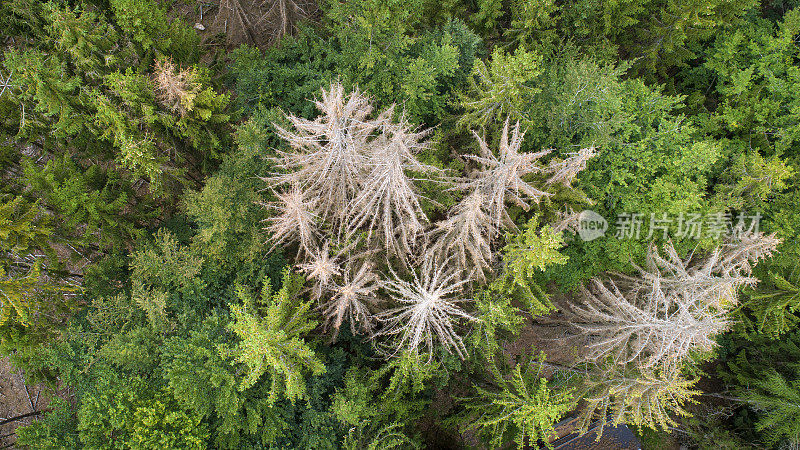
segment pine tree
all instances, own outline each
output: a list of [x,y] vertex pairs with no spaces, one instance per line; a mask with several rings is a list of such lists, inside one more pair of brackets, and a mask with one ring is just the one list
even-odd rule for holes
[[322,304],[321,309],[326,318],[326,322],[334,328],[334,333],[338,334],[340,327],[345,319],[349,320],[352,334],[356,334],[356,329],[361,329],[368,334],[372,333],[374,318],[373,313],[370,309],[376,301],[375,293],[378,288],[378,277],[373,271],[372,263],[368,261],[361,261],[359,266],[355,266],[356,262],[351,258],[346,262],[340,281],[334,281],[330,288],[330,298]]
[[530,205],[524,200],[529,199],[538,204],[542,199],[552,195],[535,187],[522,179],[527,175],[541,172],[545,170],[539,165],[538,160],[550,153],[550,149],[534,153],[522,153],[521,148],[524,137],[518,120],[509,137],[509,120],[507,118],[500,137],[498,153],[499,159],[489,147],[486,141],[474,133],[479,144],[481,156],[467,156],[481,164],[482,169],[475,174],[473,179],[459,184],[465,189],[473,189],[481,193],[485,202],[483,206],[489,213],[494,227],[499,229],[502,225],[516,231],[516,227],[506,212],[506,202],[511,203],[528,211]]
[[297,153],[282,152],[277,166],[288,173],[273,176],[265,180],[273,183],[297,186],[316,206],[314,212],[321,218],[343,231],[349,204],[359,191],[364,182],[364,168],[371,153],[373,133],[388,119],[384,114],[375,119],[368,119],[372,109],[369,100],[357,90],[346,96],[342,85],[334,82],[328,91],[322,90],[322,99],[315,102],[321,115],[312,121],[291,115],[287,117],[296,131],[289,131],[275,124],[280,135]]
[[584,336],[588,344],[584,352],[578,355],[578,361],[588,363],[589,371],[582,377],[581,392],[589,407],[581,414],[583,430],[597,417],[604,425],[606,416],[611,412],[613,424],[624,423],[665,428],[676,424],[670,414],[687,415],[684,404],[694,401],[691,387],[697,380],[686,380],[681,372],[692,365],[692,357],[716,348],[715,337],[728,328],[730,311],[737,301],[737,292],[740,286],[756,283],[749,276],[755,263],[772,254],[780,241],[763,233],[741,234],[739,239],[725,243],[704,256],[694,255],[682,260],[671,243],[665,244],[666,257],[661,256],[653,244],[649,249],[646,268],[639,268],[638,276],[618,275],[616,280],[608,282],[593,280],[593,290],[583,288],[582,305],[570,304],[565,310],[567,321]]
[[427,254],[442,260],[453,257],[458,268],[477,277],[481,281],[486,281],[486,272],[491,272],[493,260],[492,246],[503,228],[513,231],[519,231],[507,211],[508,203],[528,211],[531,206],[529,202],[539,203],[553,194],[537,187],[526,179],[531,175],[550,173],[554,174],[543,185],[549,185],[559,182],[568,185],[581,170],[585,169],[587,160],[595,155],[592,148],[583,149],[562,161],[552,161],[548,167],[540,164],[538,160],[549,154],[550,149],[534,153],[521,152],[524,136],[518,121],[509,135],[510,121],[506,119],[499,143],[499,157],[490,149],[486,141],[474,133],[480,148],[481,156],[467,155],[482,166],[468,178],[456,181],[456,189],[463,189],[469,192],[459,204],[452,208],[446,219],[435,224],[434,229],[429,232]]
[[745,299],[742,303],[743,307],[755,316],[755,326],[759,333],[776,337],[793,329],[800,320],[796,313],[800,313],[800,281],[796,268],[786,270],[786,276],[770,271],[767,278],[760,283],[757,289],[746,289],[744,294]]
[[58,276],[54,266],[55,256],[51,246],[52,233],[47,216],[37,204],[30,204],[21,197],[13,197],[0,201],[0,348],[21,350],[23,346],[35,344],[54,333],[61,326],[66,315],[75,306],[73,297],[78,288],[69,284],[64,276]]
[[495,370],[495,385],[490,388],[477,387],[477,396],[467,400],[465,405],[466,411],[463,418],[459,417],[460,426],[468,430],[473,430],[493,448],[504,448],[511,439],[519,449],[536,446],[543,440],[547,446],[547,441],[553,437],[553,427],[563,415],[572,408],[572,398],[570,390],[554,391],[541,371],[542,366],[533,360],[528,363],[517,364],[512,370],[508,379]]
[[609,422],[615,425],[624,423],[639,426],[664,429],[678,425],[673,416],[687,416],[686,404],[696,402],[693,398],[698,392],[691,389],[697,380],[688,380],[683,377],[679,365],[674,364],[653,369],[640,368],[625,366],[611,362],[593,368],[582,380],[582,385],[576,393],[587,402],[585,409],[581,409],[579,428],[585,432],[594,420],[599,420],[598,436],[603,433],[603,427]]
[[725,389],[740,400],[731,405],[737,409],[735,426],[746,426],[749,432],[746,436],[751,441],[758,440],[761,445],[777,448],[796,444],[800,422],[800,409],[798,409],[798,397],[800,378],[800,333],[795,329],[789,330],[776,339],[772,335],[759,333],[751,329],[745,329],[740,332],[727,335],[720,355],[717,373],[725,384]]
[[[151,215],[146,209],[149,205],[145,201],[134,205],[128,200],[136,194],[112,171],[107,171],[96,165],[84,169],[67,155],[58,155],[43,165],[36,165],[29,161],[23,163],[24,179],[39,196],[42,204],[50,205],[53,216],[54,233],[58,236],[70,237],[73,242],[89,246],[95,244],[104,250],[115,244],[119,245],[133,238],[138,234],[136,230],[137,219],[149,219]],[[83,226],[79,233],[75,231]]]
[[526,123],[527,113],[527,105],[540,90],[533,84],[542,73],[542,56],[521,46],[512,54],[508,54],[499,47],[494,48],[489,64],[477,60],[474,66],[469,95],[461,96],[461,103],[467,112],[459,121],[459,125],[466,127],[486,127],[503,119]]
[[472,273],[482,281],[487,280],[484,272],[490,270],[493,262],[492,247],[492,239],[498,232],[494,226],[489,214],[483,206],[488,202],[483,195],[476,190],[471,193],[449,211],[446,219],[436,223],[433,230],[428,234],[428,245],[426,251],[426,258],[433,258],[441,260],[452,258],[453,262],[461,273]]
[[774,369],[770,369],[763,373],[757,378],[752,380],[747,389],[741,389],[740,394],[743,400],[747,401],[750,406],[757,411],[759,418],[756,424],[756,429],[762,433],[767,444],[772,445],[781,444],[796,445],[800,443],[800,367],[794,364],[791,377],[786,377]]
[[[420,204],[420,199],[412,180],[405,172],[428,173],[436,171],[434,167],[422,164],[416,160],[414,154],[425,148],[426,144],[422,140],[428,132],[411,132],[410,127],[402,117],[399,124],[383,125],[381,134],[374,142],[369,157],[367,173],[359,192],[350,205],[349,231],[353,232],[365,225],[368,240],[376,231],[388,254],[403,258],[411,254],[418,237],[423,233],[427,218]],[[391,117],[391,112],[386,112],[387,117]]]
[[301,336],[314,328],[317,322],[312,319],[309,311],[312,306],[312,302],[304,302],[298,297],[303,285],[303,277],[284,270],[283,285],[280,290],[273,294],[269,283],[266,279],[259,299],[254,299],[243,288],[239,288],[239,295],[243,303],[238,305],[230,305],[233,319],[228,328],[241,340],[235,347],[224,349],[225,354],[231,356],[236,363],[243,364],[245,368],[245,375],[238,388],[244,390],[254,385],[265,372],[270,376],[271,387],[269,399],[273,403],[284,396],[293,402],[306,396],[305,373],[319,375],[325,372],[325,367],[316,354]]
[[277,211],[278,214],[264,220],[269,223],[267,229],[270,233],[270,239],[273,243],[273,248],[280,243],[286,245],[294,242],[299,243],[301,250],[310,255],[314,255],[318,238],[317,223],[318,219],[314,212],[316,200],[307,198],[305,193],[297,185],[293,185],[288,192],[276,193],[277,201],[264,205]]
[[534,316],[547,313],[553,308],[545,292],[539,285],[537,279],[549,266],[565,264],[569,258],[557,251],[565,245],[563,235],[554,231],[548,224],[539,229],[539,219],[535,216],[529,222],[525,228],[511,240],[502,250],[503,268],[497,279],[490,284],[490,290],[509,296],[520,298],[530,314]]

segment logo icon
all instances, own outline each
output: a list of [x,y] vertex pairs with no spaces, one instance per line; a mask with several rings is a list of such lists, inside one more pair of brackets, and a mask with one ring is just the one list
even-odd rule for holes
[[578,221],[578,234],[583,241],[590,241],[604,236],[608,228],[608,221],[599,214],[590,210],[584,210],[579,214]]

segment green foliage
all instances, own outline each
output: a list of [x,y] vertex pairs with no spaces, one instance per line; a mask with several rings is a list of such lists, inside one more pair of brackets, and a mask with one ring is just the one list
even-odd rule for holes
[[262,229],[266,211],[258,205],[270,197],[261,193],[265,185],[258,177],[272,170],[272,164],[269,159],[275,155],[271,148],[280,144],[272,129],[272,122],[280,123],[284,116],[276,110],[261,110],[239,127],[236,135],[237,149],[225,157],[215,175],[207,180],[201,191],[187,194],[185,200],[187,213],[198,226],[198,231],[194,241],[204,254],[215,261],[214,268],[230,270],[243,264],[261,265],[259,260],[264,257],[266,236]]
[[418,444],[401,431],[402,425],[398,423],[394,423],[383,427],[371,434],[369,434],[363,430],[366,427],[352,427],[342,444],[342,448],[349,450],[359,450],[363,449],[370,450],[389,449],[412,448],[420,448]]
[[450,110],[449,103],[458,84],[466,81],[466,74],[470,72],[477,49],[479,40],[463,23],[453,20],[430,32],[420,35],[414,33],[421,19],[421,6],[409,0],[386,2],[362,0],[354,2],[332,3],[326,13],[326,24],[331,36],[321,31],[304,28],[296,38],[285,37],[281,46],[269,49],[261,59],[256,49],[241,48],[233,53],[234,63],[232,68],[240,95],[240,103],[247,112],[253,112],[259,104],[265,108],[280,107],[305,117],[311,117],[315,111],[308,99],[318,96],[321,87],[327,86],[335,79],[340,79],[347,89],[355,85],[375,96],[377,108],[384,108],[394,103],[401,104],[412,122],[427,122],[433,124]]
[[624,108],[626,89],[621,77],[631,65],[624,62],[620,64],[600,63],[597,59],[569,49],[558,55],[545,58],[535,47],[530,50],[520,45],[512,54],[496,47],[488,64],[476,61],[471,88],[460,99],[466,111],[459,121],[460,125],[471,128],[480,127],[494,128],[508,116],[512,120],[519,120],[526,131],[526,147],[536,151],[550,146],[565,152],[575,148],[595,146],[602,149],[625,140],[621,127],[632,120],[633,113]]
[[108,0],[115,17],[115,21],[126,35],[131,36],[133,41],[145,51],[153,49],[160,53],[175,56],[181,61],[195,62],[198,57],[200,40],[187,24],[179,19],[170,21],[164,8],[157,2],[150,0]]
[[164,380],[177,400],[199,414],[207,418],[216,445],[221,448],[236,448],[253,437],[259,442],[271,443],[277,440],[288,426],[283,413],[268,400],[267,386],[258,386],[243,391],[239,389],[240,383],[235,369],[218,349],[226,342],[225,319],[213,313],[196,329],[190,331],[184,336],[174,336],[167,341],[165,350]]
[[[477,396],[466,400],[464,419],[459,421],[465,429],[474,430],[478,436],[492,448],[501,448],[512,439],[520,450],[528,446],[539,446],[542,441],[546,444],[552,436],[554,426],[564,414],[572,408],[572,398],[569,390],[554,391],[542,374],[542,366],[533,360],[526,364],[521,362],[512,369],[509,378],[498,372],[495,375],[495,385],[490,388],[477,387]],[[538,362],[544,360],[543,355]]]
[[284,38],[281,45],[267,49],[263,54],[257,49],[243,45],[231,53],[232,62],[230,70],[236,81],[238,107],[246,114],[252,114],[259,109],[281,108],[285,111],[307,117],[312,117],[316,111],[313,103],[308,100],[318,96],[321,88],[329,85],[331,80],[336,78],[335,66],[339,54],[331,40],[312,28],[302,27],[297,36]]
[[143,379],[133,378],[122,379],[115,375],[110,374],[99,380],[92,391],[86,393],[81,400],[81,406],[77,416],[77,428],[81,443],[90,448],[203,448],[208,431],[206,426],[201,424],[202,416],[193,411],[181,406],[169,393],[154,386],[147,386]]
[[475,295],[476,319],[476,324],[469,336],[470,340],[481,360],[486,359],[491,360],[501,353],[502,349],[501,344],[508,338],[512,337],[518,333],[524,324],[525,320],[521,310],[513,305],[511,297],[490,289]]
[[725,383],[725,388],[744,401],[736,403],[731,419],[717,426],[723,430],[728,430],[750,442],[776,447],[782,442],[790,442],[795,439],[798,423],[798,411],[796,407],[798,368],[797,362],[800,355],[800,334],[794,327],[781,335],[779,340],[768,334],[762,334],[755,330],[744,331],[739,333],[730,333],[721,339],[721,349],[717,371],[719,376]]
[[770,272],[767,279],[763,280],[756,290],[749,289],[745,291],[746,298],[742,303],[743,307],[753,314],[756,328],[759,333],[777,338],[782,334],[794,329],[799,322],[800,318],[794,313],[800,313],[800,289],[796,270],[789,270],[788,280],[781,274]]
[[529,52],[523,47],[518,47],[513,54],[508,54],[499,48],[495,48],[489,64],[479,61],[475,63],[473,70],[474,78],[471,82],[471,94],[462,98],[462,104],[466,111],[459,122],[463,127],[483,127],[490,123],[499,123],[508,118],[512,121],[524,121],[523,125],[527,127],[527,109],[540,89],[535,82],[541,74],[542,56],[534,51]]
[[781,442],[796,443],[800,432],[800,379],[800,367],[795,366],[793,374],[788,379],[773,369],[768,370],[750,384],[749,388],[740,394],[745,401],[758,412],[759,419],[756,423],[756,430],[762,433],[765,442],[770,446]]
[[78,448],[77,420],[73,416],[67,401],[56,397],[50,403],[49,407],[51,411],[41,419],[34,422],[28,426],[20,427],[16,430],[17,438],[16,445],[52,450],[67,448]]
[[[578,180],[578,185],[596,204],[590,208],[608,220],[609,228],[604,238],[586,242],[576,239],[562,252],[570,258],[563,271],[548,273],[562,285],[571,289],[590,277],[605,271],[629,271],[631,262],[641,262],[649,241],[663,239],[659,232],[650,237],[648,225],[651,214],[658,218],[665,214],[674,219],[683,214],[697,213],[707,216],[724,211],[729,206],[709,194],[708,187],[722,160],[722,146],[718,141],[703,138],[701,130],[688,118],[674,113],[681,105],[681,98],[664,95],[659,89],[649,88],[639,80],[630,80],[623,83],[618,112],[627,119],[616,127],[609,140],[588,163],[588,168]],[[699,241],[678,235],[678,220],[673,220],[668,235],[682,253],[696,247],[710,247],[715,243],[707,235]],[[637,212],[644,223],[638,237],[620,238],[615,235],[622,230],[617,219]]]
[[[130,206],[128,199],[133,196],[131,189],[122,182],[117,173],[106,171],[95,165],[83,169],[68,156],[64,155],[53,159],[42,167],[28,160],[24,165],[26,180],[34,191],[41,195],[43,204],[51,205],[56,213],[59,235],[69,236],[82,225],[86,227],[74,239],[86,245],[96,243],[103,248],[127,241],[137,235],[134,217],[148,218],[149,214],[144,205]],[[137,214],[130,214],[129,209],[135,210]]]
[[198,61],[198,40],[196,34],[180,21],[168,21],[165,10],[153,1],[120,1],[111,2],[113,13],[90,3],[70,6],[56,2],[47,2],[35,13],[43,23],[35,35],[6,50],[1,61],[6,73],[13,74],[13,86],[6,90],[9,101],[21,110],[15,123],[8,121],[9,133],[16,140],[36,147],[36,161],[73,157],[79,174],[97,164],[117,183],[131,188],[144,176],[151,184],[149,190],[132,189],[138,198],[146,201],[148,192],[164,195],[177,189],[187,176],[191,163],[206,165],[221,153],[227,140],[226,126],[230,119],[226,112],[228,97],[214,92],[207,72],[196,67],[191,70],[193,84],[197,85],[192,107],[188,114],[175,117],[156,101],[154,82],[148,75],[156,55],[167,55],[184,64]]
[[776,232],[784,241],[783,249],[791,260],[797,252],[797,227],[796,190],[788,188],[796,183],[798,104],[797,88],[799,76],[795,62],[800,48],[794,38],[800,28],[800,14],[796,7],[781,15],[777,22],[757,14],[748,14],[747,21],[720,34],[705,50],[701,64],[685,71],[686,89],[691,93],[692,105],[705,129],[720,142],[724,151],[724,167],[716,188],[719,199],[738,208],[760,212],[765,218],[763,228]]
[[[754,0],[499,1],[361,0],[320,2],[314,19],[266,49],[243,46],[227,54],[210,30],[192,29],[184,20],[200,12],[200,3],[147,0],[20,0],[0,3],[0,26],[4,31],[0,60],[0,350],[34,382],[69,388],[70,399],[54,398],[40,420],[18,430],[18,444],[32,448],[417,448],[442,446],[432,435],[469,431],[489,446],[546,446],[554,423],[579,402],[583,428],[599,418],[635,426],[684,429],[702,449],[795,446],[800,432],[800,281],[796,267],[800,253],[800,83],[799,56],[800,10],[795,0],[758,3]],[[302,277],[288,269],[280,251],[270,252],[263,224],[275,187],[259,178],[273,173],[288,145],[275,130],[289,125],[286,114],[312,119],[316,114],[312,100],[335,80],[349,90],[358,86],[377,111],[396,105],[396,117],[433,129],[427,145],[414,158],[445,170],[433,176],[406,170],[422,193],[421,208],[429,222],[438,224],[461,195],[445,186],[474,168],[473,129],[493,147],[507,118],[526,131],[520,154],[554,149],[542,162],[552,167],[584,148],[597,152],[572,187],[550,182],[540,167],[525,182],[548,184],[548,194],[531,211],[515,206],[506,210],[513,233],[487,243],[494,278],[464,285],[462,309],[470,318],[463,361],[436,347],[437,359],[400,351],[392,359],[380,358],[369,339],[342,329],[336,342],[322,341]],[[665,214],[675,219],[681,214],[761,214],[761,229],[783,240],[780,254],[754,268],[759,286],[745,286],[728,333],[717,337],[718,351],[691,352],[684,365],[647,369],[602,361],[584,366],[572,365],[585,346],[520,363],[512,354],[554,308],[550,295],[579,302],[569,291],[606,272],[631,273],[662,235],[648,235],[647,219]],[[583,209],[592,209],[610,221],[606,236],[587,243],[576,237],[566,218]],[[717,247],[720,239],[679,237],[675,221],[667,234],[681,259]],[[638,212],[645,220],[638,240],[615,237],[618,215]],[[406,280],[412,267],[375,257],[374,272]],[[328,267],[333,284],[317,290],[322,306],[339,289],[344,267]],[[700,388],[714,391],[712,406],[693,403]],[[370,314],[394,307],[368,297]],[[328,248],[355,253],[362,248],[331,241]],[[235,21],[240,2],[221,2]],[[421,233],[415,244],[422,253],[431,239]],[[264,26],[264,21],[237,26],[244,30]],[[331,254],[330,261],[339,265],[345,255]],[[307,7],[302,1],[275,6]]]
[[546,313],[551,310],[552,306],[544,291],[537,283],[537,278],[541,280],[540,276],[549,266],[565,264],[569,258],[558,251],[564,246],[562,233],[555,233],[550,226],[546,225],[539,230],[539,217],[534,217],[528,223],[527,227],[513,238],[509,237],[508,243],[502,251],[503,257],[506,265],[502,276],[491,284],[489,288],[503,294],[520,298],[529,313],[535,316]]
[[446,376],[443,372],[444,367],[440,362],[427,361],[424,357],[405,351],[402,355],[389,361],[376,370],[354,367],[347,372],[342,389],[338,390],[333,399],[332,409],[340,420],[351,426],[370,424],[367,428],[361,427],[357,429],[360,434],[379,434],[381,427],[388,426],[394,423],[401,423],[407,425],[421,414],[430,401],[428,390],[430,385],[444,383]]
[[239,295],[243,305],[230,305],[234,320],[229,326],[230,330],[238,336],[241,341],[237,346],[225,351],[238,363],[245,365],[246,373],[240,384],[240,391],[253,386],[264,373],[269,374],[272,385],[269,400],[275,403],[282,395],[293,401],[307,396],[304,371],[319,375],[325,372],[325,367],[311,348],[301,339],[301,335],[313,330],[317,323],[308,312],[313,303],[302,301],[298,296],[304,282],[303,277],[286,269],[284,273],[283,284],[280,290],[273,294],[268,280],[264,280],[264,286],[259,299],[255,299],[243,288],[239,289]]
[[229,95],[217,93],[211,85],[210,72],[203,66],[195,65],[188,68],[177,69],[170,60],[163,59],[156,62],[153,80],[161,105],[179,113],[178,115],[161,115],[159,118],[167,128],[172,130],[175,135],[184,139],[203,155],[204,165],[220,157],[224,146],[228,141],[226,134],[226,126],[232,116],[226,112],[229,102]]
[[[541,42],[548,52],[557,52],[563,47],[563,40],[571,40],[586,54],[600,55],[606,59],[638,59],[636,71],[652,78],[656,76],[668,76],[670,69],[684,64],[697,55],[693,51],[697,46],[737,20],[758,4],[752,0],[725,1],[719,0],[710,0],[691,2],[683,0],[662,0],[605,2],[594,0],[583,0],[561,4],[549,0],[528,2],[511,2],[511,11],[502,11],[510,21],[511,26],[507,33],[517,41],[525,43]],[[500,15],[497,5],[492,12],[493,17]]]
[[[781,156],[795,148],[798,137],[797,126],[799,118],[797,110],[800,74],[795,63],[800,47],[794,38],[800,30],[800,10],[794,9],[785,14],[782,21],[777,25],[766,19],[755,17],[739,27],[734,27],[718,35],[707,51],[703,65],[693,70],[699,77],[689,79],[706,82],[704,77],[712,77],[715,81],[709,86],[715,91],[710,96],[716,104],[711,117],[711,130],[722,137],[729,136],[735,141],[748,142],[748,148],[758,149],[763,154]],[[698,85],[698,90],[707,87]]]
[[626,93],[622,78],[630,66],[628,62],[612,63],[602,63],[590,55],[574,54],[565,50],[563,55],[553,58],[542,65],[544,70],[537,80],[537,86],[540,91],[532,103],[527,106],[525,118],[529,128],[526,138],[535,145],[531,147],[553,147],[563,152],[573,149],[593,146],[604,150],[608,146],[625,138],[619,134],[621,127],[632,119],[633,114],[623,109]]
[[203,257],[188,252],[185,247],[181,247],[173,235],[165,229],[161,229],[156,233],[155,242],[151,245],[141,249],[132,256],[131,267],[133,271],[132,279],[147,283],[150,285],[165,288],[172,288],[187,293],[192,293],[202,288],[202,280],[197,279],[203,263]]
[[51,234],[48,216],[41,214],[40,208],[35,204],[31,205],[21,197],[4,198],[0,208],[0,248],[3,252],[0,256],[4,265],[12,263],[14,255],[24,255],[30,253],[37,248],[47,249],[47,245],[41,245],[47,242]]
[[587,401],[587,405],[580,413],[580,429],[585,432],[595,420],[600,420],[600,434],[607,423],[618,425],[622,423],[665,430],[677,425],[676,419],[690,416],[686,406],[696,402],[694,396],[699,392],[691,388],[697,383],[697,379],[685,379],[677,365],[652,369],[639,369],[630,365],[624,366],[608,361],[577,379],[579,386],[576,391],[580,397]]
[[78,288],[64,284],[58,273],[54,251],[51,246],[52,232],[48,218],[37,204],[30,204],[21,197],[11,197],[0,202],[0,292],[2,296],[0,303],[0,348],[5,353],[15,350],[21,361],[27,358],[26,350],[35,351],[34,346],[54,337],[63,324],[63,316],[76,306],[72,295]]
[[414,29],[421,21],[422,2],[417,0],[393,0],[389,1],[359,0],[345,3],[332,3],[326,12],[326,19],[330,22],[329,26],[341,47],[343,65],[348,69],[345,73],[348,80],[376,96],[382,104],[408,99],[405,106],[412,119],[441,107],[435,102],[435,82],[440,78],[452,76],[458,65],[459,52],[448,37],[443,43],[421,42],[413,36]]
[[[34,103],[34,108],[28,110],[27,122],[20,121],[19,134],[34,135],[34,127],[49,129],[55,137],[64,137],[75,134],[83,128],[83,122],[77,112],[81,104],[85,99],[85,94],[79,94],[78,88],[82,81],[77,77],[68,73],[56,58],[47,58],[44,52],[37,50],[21,51],[14,49],[5,53],[3,64],[7,72],[15,72],[17,82],[21,86],[15,96],[21,101]],[[31,111],[41,114],[41,117],[31,116]]]

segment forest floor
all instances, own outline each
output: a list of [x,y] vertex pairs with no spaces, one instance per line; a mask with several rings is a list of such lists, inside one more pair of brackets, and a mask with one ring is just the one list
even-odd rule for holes
[[[34,412],[41,411],[46,408],[53,393],[51,389],[41,384],[32,386],[26,385],[21,370],[16,369],[6,357],[0,359],[0,422],[7,419]],[[13,448],[16,437],[15,432],[17,427],[30,424],[35,420],[35,416],[29,416],[0,426],[0,449]]]

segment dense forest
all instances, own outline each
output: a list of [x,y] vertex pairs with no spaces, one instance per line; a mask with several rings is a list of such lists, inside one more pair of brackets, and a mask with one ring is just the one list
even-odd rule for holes
[[576,434],[628,425],[646,448],[799,448],[800,440],[800,1],[794,0],[127,0],[3,0],[0,17],[0,354],[28,386],[41,386],[28,410],[0,411],[0,444],[16,448],[248,449],[552,448],[556,424],[572,418]]

